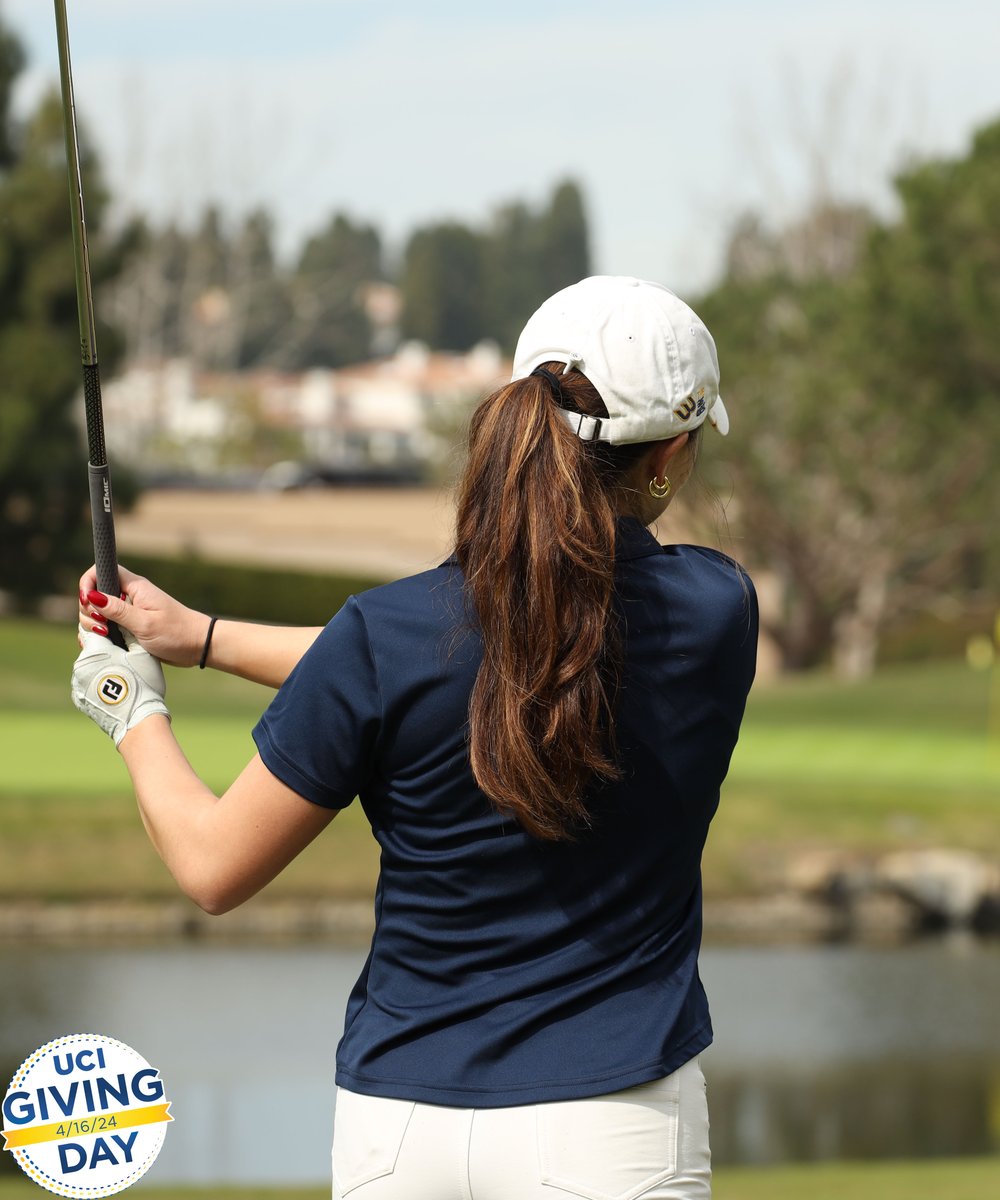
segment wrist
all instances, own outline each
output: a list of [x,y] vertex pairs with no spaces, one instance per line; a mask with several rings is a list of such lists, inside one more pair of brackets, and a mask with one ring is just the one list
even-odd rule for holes
[[198,663],[199,669],[205,669],[209,662],[214,632],[219,619],[218,617],[212,616],[209,620],[201,650]]
[[151,712],[127,729],[117,743],[117,748],[127,764],[148,751],[154,750],[161,742],[164,735],[170,736],[171,719],[169,713],[157,710]]
[[202,652],[209,619],[209,615],[193,609],[187,609],[183,638],[179,643],[178,648],[175,652],[178,660],[172,664],[188,668],[198,666]]

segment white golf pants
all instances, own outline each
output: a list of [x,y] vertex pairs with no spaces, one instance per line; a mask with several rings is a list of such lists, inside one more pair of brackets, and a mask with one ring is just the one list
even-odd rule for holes
[[595,1098],[503,1108],[465,1109],[359,1095],[338,1089],[333,1150],[333,1200],[570,1200],[709,1200],[712,1191],[705,1082],[697,1058],[666,1078]]

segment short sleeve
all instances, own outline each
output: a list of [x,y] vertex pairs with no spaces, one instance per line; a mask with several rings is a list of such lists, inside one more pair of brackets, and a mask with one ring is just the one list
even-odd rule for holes
[[252,732],[260,757],[272,774],[300,795],[321,807],[345,808],[363,788],[369,775],[381,723],[381,706],[378,681],[363,614],[356,599],[352,596],[319,636],[286,680]]
[[732,616],[727,625],[716,656],[719,689],[723,707],[729,711],[730,718],[737,728],[741,724],[746,704],[756,673],[759,621],[756,591],[748,574],[737,564],[735,584],[739,590],[733,596]]
[[744,694],[748,693],[755,678],[759,631],[759,615],[757,595],[752,581],[747,573],[737,566],[743,595],[737,618],[734,623],[731,635],[734,655],[741,663]]

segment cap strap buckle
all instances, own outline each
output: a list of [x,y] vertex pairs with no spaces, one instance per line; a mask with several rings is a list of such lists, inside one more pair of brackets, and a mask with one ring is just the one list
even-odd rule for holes
[[601,434],[603,419],[563,409],[563,413],[572,431],[583,441],[599,441]]
[[[592,417],[588,417],[581,414],[580,420],[578,424],[577,434],[582,440],[593,441],[599,441],[602,424],[602,419]],[[584,434],[583,430],[585,421],[591,423],[591,431],[589,437]]]

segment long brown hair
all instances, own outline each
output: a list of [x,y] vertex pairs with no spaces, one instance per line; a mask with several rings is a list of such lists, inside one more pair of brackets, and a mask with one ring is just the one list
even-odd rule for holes
[[[513,815],[529,833],[546,840],[571,840],[588,821],[587,785],[618,778],[613,718],[621,661],[621,641],[613,614],[615,517],[623,506],[623,475],[646,447],[581,441],[565,422],[547,379],[534,375],[502,387],[479,405],[470,424],[468,461],[459,487],[456,553],[482,634],[483,656],[469,705],[471,766],[478,785],[500,811]],[[562,376],[562,363],[550,363],[547,368],[559,375],[564,406],[587,415],[608,416],[602,400],[590,381],[577,370]]]

